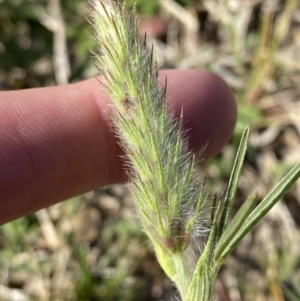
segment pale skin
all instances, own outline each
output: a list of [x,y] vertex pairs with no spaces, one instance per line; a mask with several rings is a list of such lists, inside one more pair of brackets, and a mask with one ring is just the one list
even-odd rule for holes
[[[126,173],[123,166],[122,151],[114,134],[109,116],[112,112],[111,102],[100,82],[96,79],[90,79],[79,83],[61,86],[15,91],[0,92],[0,225],[7,222],[53,204],[102,186],[126,181]],[[160,71],[160,79],[163,84],[166,75],[168,79],[167,101],[169,107],[178,117],[183,109],[185,129],[188,129],[189,145],[192,150],[197,151],[206,146],[204,157],[208,159],[217,154],[228,140],[232,134],[236,120],[236,104],[232,92],[221,78],[209,72],[200,70],[171,71]]]

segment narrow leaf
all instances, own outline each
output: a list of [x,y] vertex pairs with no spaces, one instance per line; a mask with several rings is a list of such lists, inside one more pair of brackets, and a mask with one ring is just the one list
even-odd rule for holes
[[246,219],[249,215],[253,209],[257,201],[257,197],[256,194],[251,194],[239,210],[235,216],[232,221],[223,233],[217,245],[215,250],[214,261],[218,263],[218,264],[222,264],[223,260],[222,261],[223,257],[220,261],[220,257],[222,253],[237,232],[239,231]]
[[225,258],[236,246],[245,236],[246,234],[250,232],[253,228],[270,210],[285,194],[296,181],[300,176],[300,162],[290,170],[290,171],[278,184],[263,200],[252,212],[246,220],[243,226],[237,234],[232,239],[222,254],[220,258]]
[[229,215],[234,201],[238,185],[238,181],[240,176],[246,152],[249,133],[249,128],[247,127],[244,131],[242,136],[233,167],[226,192],[224,202],[224,207],[221,218],[219,226],[219,235],[221,236],[225,229],[228,222]]

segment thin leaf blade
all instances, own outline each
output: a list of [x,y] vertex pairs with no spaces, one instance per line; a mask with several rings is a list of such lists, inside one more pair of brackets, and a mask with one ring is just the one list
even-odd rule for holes
[[224,202],[224,208],[221,217],[219,227],[219,235],[221,236],[225,229],[227,225],[229,216],[235,197],[238,185],[239,178],[241,173],[246,152],[248,139],[249,135],[249,126],[244,131],[241,139],[235,160],[234,164],[226,191]]
[[300,162],[293,167],[290,171],[272,190],[263,200],[252,212],[246,220],[243,226],[240,230],[236,235],[230,242],[226,248],[222,253],[221,258],[225,258],[236,246],[245,236],[248,233],[253,229],[256,225],[270,210],[285,194],[291,187],[300,177]]

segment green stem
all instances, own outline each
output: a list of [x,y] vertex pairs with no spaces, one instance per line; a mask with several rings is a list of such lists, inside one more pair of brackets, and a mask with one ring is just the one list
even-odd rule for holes
[[184,258],[184,254],[181,252],[177,252],[172,255],[176,270],[176,276],[174,280],[174,281],[177,285],[180,295],[182,298],[182,300],[185,300],[184,296],[185,297],[190,284],[191,274],[186,264],[186,258]]

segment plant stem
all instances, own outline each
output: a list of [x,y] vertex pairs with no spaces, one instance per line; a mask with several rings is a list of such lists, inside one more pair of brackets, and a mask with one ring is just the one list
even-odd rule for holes
[[172,255],[173,259],[176,269],[176,279],[174,279],[174,281],[177,285],[180,295],[183,299],[184,301],[184,296],[186,296],[187,290],[189,286],[190,282],[191,274],[187,267],[186,262],[186,260],[181,252],[179,252]]

